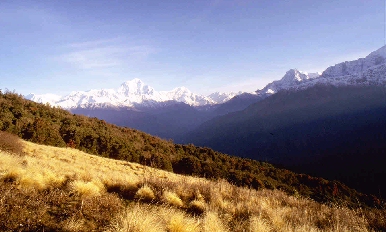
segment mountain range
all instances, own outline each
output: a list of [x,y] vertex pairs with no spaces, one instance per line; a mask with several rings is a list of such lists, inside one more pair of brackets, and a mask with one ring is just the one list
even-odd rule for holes
[[386,46],[384,46],[379,49],[371,53],[367,56],[353,61],[346,61],[329,67],[321,73],[304,73],[294,69],[288,71],[281,80],[275,81],[269,84],[262,89],[255,92],[259,95],[271,95],[282,90],[291,90],[293,91],[306,89],[318,85],[347,86],[358,86],[381,85],[386,85],[386,80],[385,76],[386,68],[385,64],[386,62]]
[[156,91],[151,87],[145,84],[140,79],[136,78],[135,79],[122,83],[120,87],[116,89],[106,89],[83,91],[75,91],[65,96],[61,96],[53,94],[46,94],[40,95],[30,94],[26,96],[27,99],[42,103],[49,103],[54,106],[59,106],[64,109],[83,108],[95,108],[118,107],[128,107],[132,108],[139,107],[163,107],[163,103],[172,101],[184,103],[193,106],[199,106],[219,104],[223,103],[235,96],[242,93],[224,93],[216,92],[206,96],[195,94],[185,87],[179,87],[169,91]]
[[73,113],[96,117],[118,125],[134,128],[167,139],[172,139],[178,142],[189,142],[186,135],[198,128],[203,123],[222,115],[244,110],[249,106],[282,91],[288,91],[293,92],[305,90],[314,86],[327,85],[339,87],[348,86],[363,86],[386,85],[385,71],[386,47],[383,47],[363,58],[353,61],[346,61],[327,68],[323,73],[312,73],[302,72],[296,69],[291,69],[279,80],[274,81],[268,84],[263,88],[251,93],[247,93],[240,91],[236,93],[221,93],[217,92],[206,96],[196,94],[183,87],[176,88],[170,91],[157,91],[145,84],[139,78],[124,82],[118,89],[106,89],[83,91],[75,91],[65,96],[60,96],[53,94],[40,95],[30,94],[24,97],[40,103],[46,103],[66,109]]
[[380,85],[386,85],[386,80],[383,75],[385,71],[386,49],[386,45],[364,57],[353,61],[346,61],[327,68],[323,73],[310,73],[298,71],[297,69],[291,69],[279,80],[271,82],[263,88],[259,89],[252,93],[246,93],[242,91],[237,92],[225,93],[216,92],[206,96],[193,93],[185,87],[179,87],[169,91],[156,91],[151,87],[145,84],[138,78],[122,83],[120,87],[116,89],[106,89],[83,91],[75,91],[65,96],[61,96],[49,93],[50,94],[37,95],[32,93],[24,97],[39,103],[49,103],[54,106],[59,106],[65,109],[82,108],[86,108],[127,107],[133,108],[138,107],[151,107],[164,106],[166,102],[179,102],[187,104],[194,107],[222,104],[241,94],[257,95],[260,98],[264,98],[283,90],[300,90],[308,88],[318,84],[325,84],[337,86]]

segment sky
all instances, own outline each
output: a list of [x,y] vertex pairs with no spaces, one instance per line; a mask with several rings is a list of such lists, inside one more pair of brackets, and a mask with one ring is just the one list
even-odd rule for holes
[[95,0],[89,1],[67,0],[0,0],[0,89],[13,91],[25,95],[30,93],[66,95],[73,91],[108,88],[117,89],[123,82],[138,78],[158,91],[166,91],[183,85],[194,93],[206,95],[218,91],[223,92],[254,91],[263,87],[270,82],[281,78],[288,70],[293,68],[308,72],[321,72],[330,66],[344,61],[358,59],[385,45],[384,29],[385,25],[385,0],[328,0],[324,1],[306,0],[151,0]]

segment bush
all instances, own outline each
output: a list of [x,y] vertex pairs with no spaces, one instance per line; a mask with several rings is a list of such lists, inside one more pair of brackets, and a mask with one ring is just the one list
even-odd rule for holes
[[11,134],[7,132],[0,131],[0,150],[16,154],[21,155],[23,154],[23,147],[21,143],[19,138],[15,135]]

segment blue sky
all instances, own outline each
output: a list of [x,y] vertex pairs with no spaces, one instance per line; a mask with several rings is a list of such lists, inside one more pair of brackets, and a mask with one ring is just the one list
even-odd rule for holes
[[0,89],[9,89],[25,95],[29,93],[43,94],[48,93],[63,95],[75,90],[83,90],[107,88],[117,88],[125,81],[138,78],[159,91],[185,86],[195,93],[206,94],[216,91],[253,91],[274,80],[279,79],[291,68],[309,72],[323,71],[327,67],[346,60],[351,60],[363,57],[384,45],[384,0],[330,0],[326,1],[304,0],[261,0],[257,1],[239,0],[160,1],[146,0],[137,1],[101,0],[84,1],[72,0],[36,0],[30,1],[0,0]]

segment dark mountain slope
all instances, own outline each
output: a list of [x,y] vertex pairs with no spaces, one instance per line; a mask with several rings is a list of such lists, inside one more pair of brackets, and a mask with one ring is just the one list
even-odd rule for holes
[[158,136],[165,139],[172,139],[177,142],[183,142],[182,139],[183,135],[193,130],[203,123],[217,116],[245,109],[250,105],[262,99],[260,96],[244,93],[233,98],[227,102],[219,105],[200,107],[195,107],[182,103],[169,101],[165,103],[165,105],[154,108],[148,107],[140,107],[137,109],[126,107],[97,107],[83,108],[79,107],[71,110],[72,113],[85,115],[91,117],[96,117],[119,126],[124,126],[143,131],[152,135]]
[[386,186],[378,186],[386,177],[386,173],[383,168],[386,164],[383,158],[386,154],[386,89],[382,87],[345,87],[317,86],[312,88],[296,92],[280,92],[239,112],[232,113],[209,121],[205,123],[187,137],[185,141],[189,141],[201,146],[208,146],[219,151],[248,158],[267,161],[300,171],[322,176],[328,178],[341,180],[364,191],[375,193],[386,192]]
[[132,128],[166,139],[178,140],[181,135],[186,133],[206,121],[214,117],[213,112],[207,111],[200,111],[189,105],[188,104],[174,102],[161,107],[154,108],[147,108],[143,107],[137,110],[130,108],[82,108],[76,108],[71,110],[72,113],[85,115],[87,116],[96,117],[119,126],[124,126]]
[[214,116],[224,115],[225,114],[229,113],[243,110],[249,106],[250,105],[259,101],[263,99],[264,98],[260,96],[247,93],[243,93],[234,97],[228,101],[222,104],[218,105],[214,111]]

